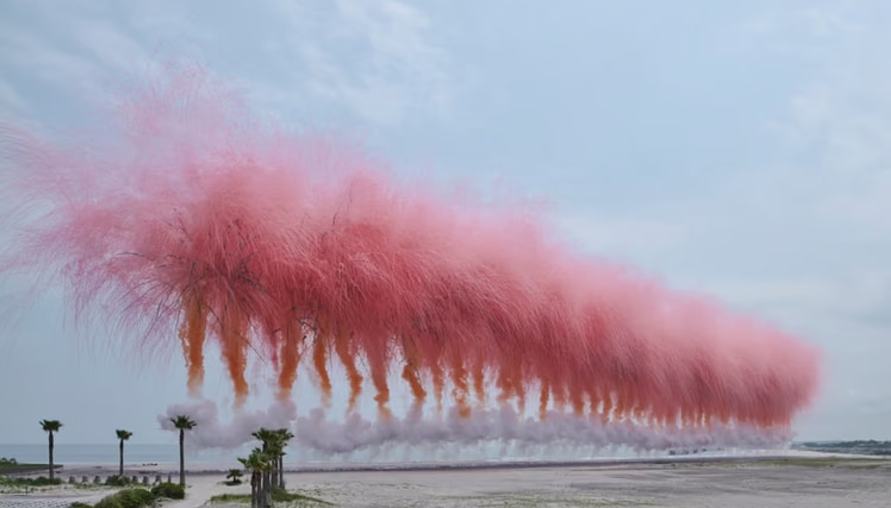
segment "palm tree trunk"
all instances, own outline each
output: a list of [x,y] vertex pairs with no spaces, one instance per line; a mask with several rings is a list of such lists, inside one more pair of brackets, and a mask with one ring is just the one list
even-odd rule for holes
[[270,470],[269,472],[268,468],[263,474],[263,499],[262,508],[267,508],[271,506]]
[[256,495],[255,502],[256,508],[260,508],[262,503],[262,476],[261,478],[262,473],[258,472],[254,473],[256,477]]
[[257,500],[257,476],[256,472],[252,471],[251,474],[251,508],[257,508],[258,503]]
[[185,487],[184,457],[184,429],[180,429],[179,438],[179,444],[180,466],[180,478],[179,482],[181,486]]
[[283,455],[280,455],[278,459],[279,463],[279,487],[283,489],[285,488],[284,480],[283,461]]
[[124,444],[124,440],[122,439],[120,440],[119,449],[119,478],[123,478],[124,473],[123,464]]
[[54,439],[53,432],[50,430],[48,439],[49,441],[49,479],[52,481],[54,478],[54,455],[53,457],[54,449]]
[[263,495],[264,497],[263,489],[262,474],[264,473],[257,471],[257,498],[256,502],[257,504],[257,508],[261,507],[263,503]]

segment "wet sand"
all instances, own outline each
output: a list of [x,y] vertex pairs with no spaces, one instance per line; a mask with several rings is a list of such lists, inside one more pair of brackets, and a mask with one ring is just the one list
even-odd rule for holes
[[448,507],[471,506],[592,506],[759,507],[786,506],[816,507],[847,506],[891,506],[891,462],[870,460],[858,461],[827,459],[779,459],[774,461],[695,462],[606,466],[581,466],[510,469],[505,468],[477,470],[318,473],[288,475],[288,484],[309,494],[345,506],[437,506]]
[[[288,488],[342,506],[372,507],[557,506],[598,507],[629,506],[704,507],[781,507],[891,506],[891,460],[814,455],[805,457],[760,458],[695,461],[669,461],[608,464],[579,464],[515,467],[405,470],[292,472],[285,475]],[[202,506],[225,508],[246,505],[206,503],[211,496],[222,493],[249,493],[248,485],[229,487],[222,484],[224,473],[204,473],[190,475],[188,497],[184,501],[165,503],[169,508],[196,508]],[[0,506],[54,507],[67,506],[60,491],[14,496],[0,495]]]

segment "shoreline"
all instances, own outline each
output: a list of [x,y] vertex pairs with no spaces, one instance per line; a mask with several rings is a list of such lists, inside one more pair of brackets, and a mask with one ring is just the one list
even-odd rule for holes
[[[599,458],[564,460],[510,460],[502,461],[402,462],[338,464],[334,463],[294,465],[285,464],[285,474],[323,473],[378,472],[384,471],[405,472],[465,471],[484,470],[589,467],[644,466],[679,464],[735,464],[765,462],[788,459],[837,459],[855,461],[891,461],[891,457],[883,456],[792,450],[766,450],[762,453],[723,455],[681,455],[665,457],[643,457]],[[118,465],[110,463],[100,464],[89,463],[85,464],[55,464],[56,475],[61,478],[86,474],[115,475],[118,471]],[[178,464],[172,463],[125,464],[125,475],[150,475],[178,473]],[[239,464],[200,464],[190,467],[187,457],[186,472],[190,475],[203,475],[224,474]],[[48,471],[32,469],[20,472],[0,473],[18,477],[29,477],[44,476]]]
[[[814,452],[755,456],[646,458],[634,460],[550,461],[495,464],[462,464],[427,466],[382,467],[292,468],[285,472],[287,487],[291,490],[341,506],[417,506],[450,507],[507,505],[552,506],[633,506],[706,507],[793,506],[821,508],[840,506],[886,506],[886,500],[891,498],[891,457],[860,456]],[[165,502],[163,508],[240,508],[247,505],[236,502],[209,504],[210,498],[223,494],[245,495],[251,489],[247,483],[237,486],[224,486],[225,470],[204,469],[187,471],[187,496],[185,500]],[[27,493],[0,494],[0,507],[26,506],[37,508],[63,507],[74,501],[93,502],[115,490],[102,486],[81,487],[64,485]],[[116,474],[117,467],[92,465],[89,469],[91,476],[103,471]]]

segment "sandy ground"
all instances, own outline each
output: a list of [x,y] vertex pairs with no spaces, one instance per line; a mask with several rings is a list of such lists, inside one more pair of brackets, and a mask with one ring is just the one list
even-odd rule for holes
[[[295,472],[286,474],[286,481],[290,489],[342,506],[379,507],[449,507],[558,506],[597,507],[630,506],[703,507],[790,507],[891,506],[891,460],[815,456],[683,462],[615,464],[575,464],[560,466],[509,468],[475,468],[448,470],[346,471]],[[248,486],[228,487],[222,484],[223,472],[190,475],[187,500],[164,503],[164,508],[241,507],[246,505],[206,504],[209,497],[221,493],[248,493]],[[73,501],[94,502],[108,491],[77,492],[70,488],[17,496],[0,495],[0,507],[16,506],[42,508],[67,506]]]

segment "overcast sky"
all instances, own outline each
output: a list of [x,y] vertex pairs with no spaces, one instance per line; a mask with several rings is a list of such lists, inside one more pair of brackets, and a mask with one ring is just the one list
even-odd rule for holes
[[[56,130],[78,126],[107,92],[125,86],[159,61],[186,58],[235,84],[259,113],[295,128],[341,132],[393,163],[395,172],[446,182],[469,182],[478,189],[543,202],[569,241],[584,251],[632,264],[677,288],[707,293],[802,336],[825,350],[825,379],[817,405],[794,423],[800,439],[891,438],[891,92],[891,2],[695,2],[571,1],[302,2],[242,3],[230,8],[215,2],[42,2],[0,1],[0,119]],[[134,352],[107,350],[103,336],[78,340],[65,322],[61,295],[49,290],[0,333],[0,443],[43,443],[39,418],[63,419],[65,442],[109,442],[113,427],[134,429],[141,442],[170,442],[154,418],[171,402],[185,398],[185,371],[179,356],[144,363]],[[211,360],[206,395],[226,401],[230,389],[216,362]],[[28,281],[0,278],[0,290]]]

